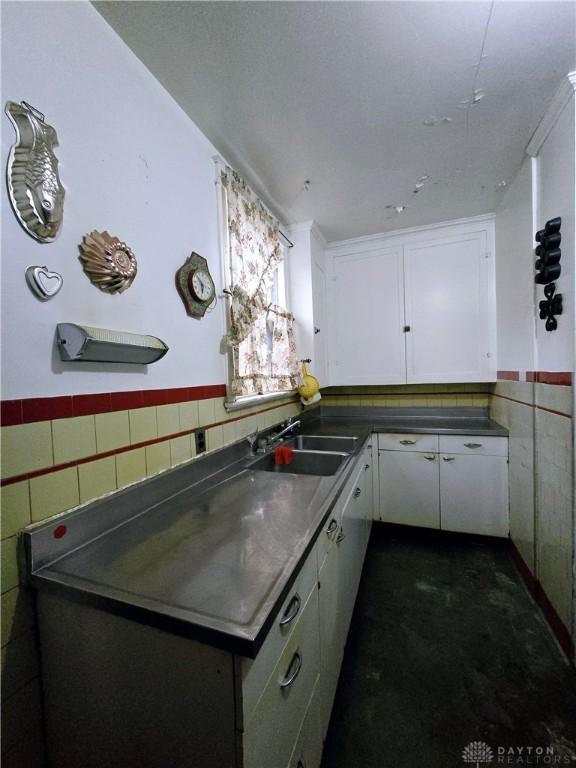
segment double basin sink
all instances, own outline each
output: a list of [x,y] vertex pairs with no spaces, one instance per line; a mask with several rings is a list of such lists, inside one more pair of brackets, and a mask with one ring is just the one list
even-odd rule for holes
[[274,451],[266,454],[256,460],[249,465],[250,470],[273,472],[284,474],[297,474],[323,476],[330,476],[335,474],[343,463],[354,450],[358,439],[356,437],[299,435],[283,441],[282,445],[293,449],[292,460],[289,464],[276,464]]

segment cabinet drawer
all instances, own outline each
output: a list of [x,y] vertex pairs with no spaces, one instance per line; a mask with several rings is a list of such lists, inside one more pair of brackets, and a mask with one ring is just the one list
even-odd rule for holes
[[318,622],[318,591],[316,587],[310,595],[303,612],[290,637],[243,735],[244,768],[268,768],[288,765],[297,740],[305,711],[318,678],[320,660]]
[[289,763],[287,768],[319,768],[322,756],[323,740],[321,731],[320,710],[320,684],[319,679],[315,686],[301,727],[300,732]]
[[508,457],[508,439],[505,437],[496,437],[472,435],[467,436],[461,435],[441,435],[439,444],[441,453],[465,454],[470,455],[476,454]]
[[395,434],[389,433],[387,434],[378,434],[378,448],[384,450],[438,452],[438,435],[432,434],[419,434],[409,433],[405,434],[399,433]]
[[255,659],[241,658],[243,713],[244,724],[248,722],[288,640],[300,618],[309,596],[317,581],[317,554],[315,545],[298,575],[294,584],[290,590],[266,638]]

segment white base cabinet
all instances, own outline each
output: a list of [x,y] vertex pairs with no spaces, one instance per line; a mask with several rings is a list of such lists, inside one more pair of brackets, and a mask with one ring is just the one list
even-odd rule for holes
[[380,503],[379,519],[388,522],[432,528],[440,528],[440,498],[438,464],[438,455],[433,453],[390,451],[381,451],[379,457]]
[[508,468],[507,459],[497,456],[442,454],[440,465],[440,486],[441,526],[443,530],[507,537],[509,531],[507,510],[508,500]]
[[504,437],[455,436],[379,434],[378,476],[380,483],[377,519],[386,522],[446,530],[503,537],[508,536],[509,528],[508,501],[508,440]]
[[362,567],[370,533],[373,512],[372,445],[369,441],[331,516],[327,520],[318,551],[322,551],[322,540],[330,542],[324,549],[325,556],[319,571],[320,665],[320,723],[322,740],[326,735],[347,637],[361,575]]

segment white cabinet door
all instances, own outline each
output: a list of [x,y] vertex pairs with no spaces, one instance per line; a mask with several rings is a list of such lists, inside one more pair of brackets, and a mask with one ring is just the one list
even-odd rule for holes
[[315,261],[312,261],[312,286],[313,308],[313,357],[310,371],[319,379],[321,386],[327,386],[329,382],[327,378],[327,347],[328,331],[326,315],[326,285],[325,274]]
[[318,680],[308,706],[297,742],[292,755],[288,768],[319,768],[321,762],[323,742],[323,738],[321,722],[321,689],[320,680]]
[[370,385],[406,383],[405,349],[402,251],[400,247],[383,250],[347,256],[337,256],[334,260],[334,280],[330,306],[331,320],[329,377],[331,385]]
[[497,456],[440,454],[441,518],[442,529],[446,530],[506,537],[509,531],[508,512],[508,467],[506,458]]
[[383,521],[423,527],[440,528],[438,454],[434,453],[395,451],[379,451],[380,504],[379,519]]
[[319,574],[319,619],[320,641],[320,712],[321,738],[324,739],[328,726],[334,698],[337,686],[344,647],[341,640],[338,611],[340,574],[339,569],[339,548],[335,543],[330,549]]
[[491,259],[486,258],[488,236],[483,231],[457,237],[406,246],[404,250],[405,267],[406,324],[411,329],[406,335],[407,383],[480,381],[494,379],[495,357],[491,348],[491,327],[494,312],[493,289],[491,292]]

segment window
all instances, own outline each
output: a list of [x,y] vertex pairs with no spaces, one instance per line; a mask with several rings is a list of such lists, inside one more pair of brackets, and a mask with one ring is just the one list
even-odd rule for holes
[[286,307],[286,282],[284,268],[286,250],[280,241],[278,223],[240,176],[225,166],[220,173],[222,199],[227,305],[227,344],[229,348],[229,400],[267,394],[293,391],[301,383],[293,333],[293,317]]

